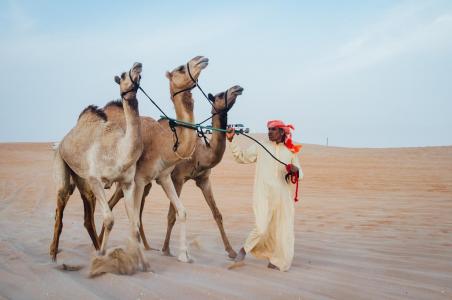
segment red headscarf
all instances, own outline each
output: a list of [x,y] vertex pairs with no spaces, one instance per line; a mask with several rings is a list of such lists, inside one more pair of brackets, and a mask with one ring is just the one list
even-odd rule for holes
[[267,122],[267,128],[274,128],[274,127],[283,129],[285,134],[285,139],[284,143],[287,148],[292,152],[294,153],[298,153],[302,147],[302,145],[298,144],[293,144],[292,138],[291,129],[294,130],[295,129],[293,125],[289,124],[285,125],[283,121],[279,120],[272,120]]

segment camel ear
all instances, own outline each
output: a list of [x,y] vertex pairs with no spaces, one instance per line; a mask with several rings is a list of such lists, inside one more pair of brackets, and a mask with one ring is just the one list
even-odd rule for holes
[[165,74],[168,79],[171,79],[172,75],[168,70],[166,73],[167,74]]
[[119,76],[115,76],[114,79],[117,84],[120,84],[120,80]]
[[208,95],[208,99],[212,102],[216,101],[215,100],[215,97],[210,93]]

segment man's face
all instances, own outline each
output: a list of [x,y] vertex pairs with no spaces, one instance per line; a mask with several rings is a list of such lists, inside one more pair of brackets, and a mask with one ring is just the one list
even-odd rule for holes
[[272,127],[268,128],[268,137],[270,141],[280,143],[278,142],[282,142],[283,135],[283,129],[275,127]]

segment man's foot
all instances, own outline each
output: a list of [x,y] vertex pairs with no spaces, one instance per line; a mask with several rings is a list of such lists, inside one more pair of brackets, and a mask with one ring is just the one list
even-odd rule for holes
[[277,266],[274,265],[270,262],[269,262],[267,267],[271,269],[280,270]]

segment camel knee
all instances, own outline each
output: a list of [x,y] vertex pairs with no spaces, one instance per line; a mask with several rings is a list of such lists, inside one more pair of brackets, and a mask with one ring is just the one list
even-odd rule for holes
[[91,230],[92,228],[92,224],[90,218],[85,218],[84,222],[84,226],[87,230]]
[[58,238],[59,238],[60,234],[61,236],[63,225],[62,218],[59,218],[59,216],[56,212],[55,219],[54,234],[58,235],[55,237]]
[[57,195],[57,203],[58,207],[62,206],[64,207],[69,197],[70,193],[70,191],[69,190],[65,188],[62,188],[58,190]]
[[[55,222],[57,222],[59,221],[59,216],[61,208],[59,207],[58,206],[55,210],[55,218],[54,216]],[[57,224],[54,225],[57,226]]]
[[185,209],[186,208],[182,208],[177,211],[177,216],[180,221],[185,222],[187,217],[187,213]]
[[167,220],[168,220],[168,224],[170,225],[174,225],[176,221],[176,214],[174,213],[168,213]]
[[107,231],[111,231],[113,227],[114,223],[114,218],[112,213],[109,213],[104,217],[103,224]]
[[217,211],[217,213],[216,211],[213,215],[215,220],[218,222],[222,223],[223,221],[222,215],[221,213]]
[[57,200],[57,206],[55,212],[55,221],[58,222],[62,219],[62,215],[66,204],[69,197],[69,194],[67,190],[65,189],[61,189],[58,191]]

